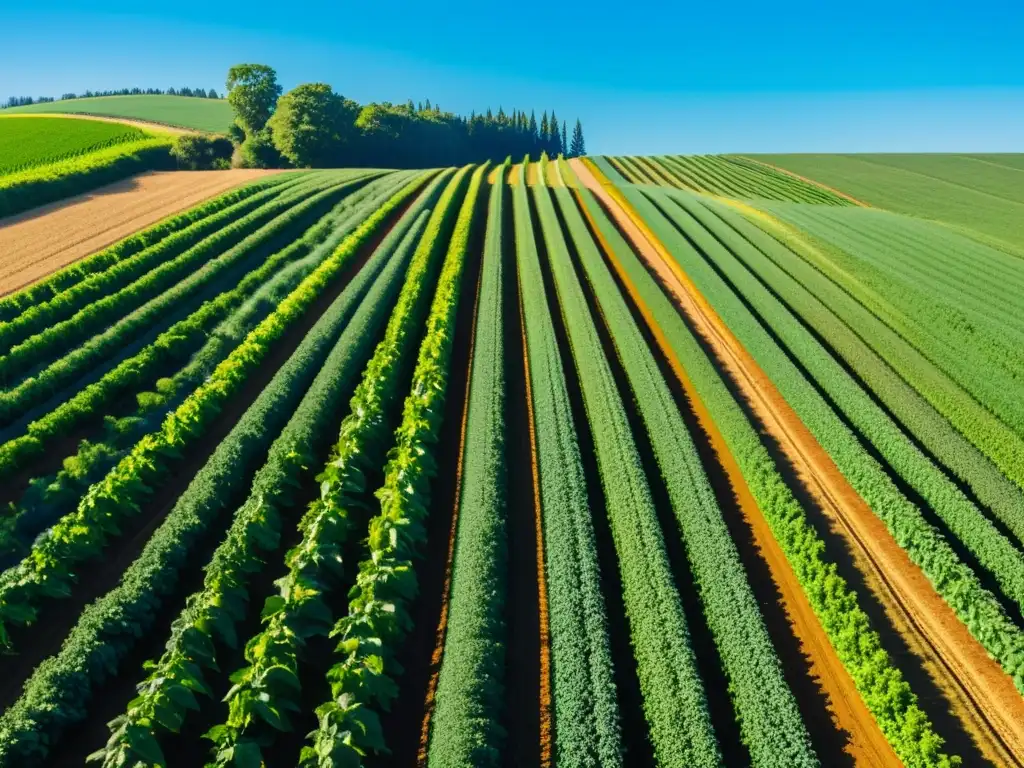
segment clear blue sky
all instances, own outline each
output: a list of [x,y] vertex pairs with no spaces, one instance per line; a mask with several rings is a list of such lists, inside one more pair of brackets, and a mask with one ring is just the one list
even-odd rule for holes
[[35,95],[130,86],[200,86],[222,89],[227,66],[246,60],[274,65],[285,89],[306,81],[323,81],[357,101],[426,99],[458,112],[494,107],[555,108],[561,117],[581,117],[591,153],[810,151],[1024,151],[1024,0],[808,2],[611,2],[596,0],[586,3],[398,1],[141,3],[136,0],[94,0],[90,2],[0,0],[0,95]]

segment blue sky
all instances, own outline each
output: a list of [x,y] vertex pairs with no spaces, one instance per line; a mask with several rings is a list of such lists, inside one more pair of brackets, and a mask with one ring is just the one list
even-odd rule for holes
[[274,65],[285,88],[307,81],[323,81],[358,101],[425,99],[461,113],[490,106],[555,108],[561,117],[581,117],[592,153],[816,151],[1024,151],[1024,2],[864,1],[853,3],[799,2],[654,3],[649,1],[565,3],[415,2],[166,3],[149,10],[136,0],[0,2],[0,26],[12,30],[0,46],[0,96],[46,94],[117,87],[186,85],[222,88],[227,66],[244,60]]

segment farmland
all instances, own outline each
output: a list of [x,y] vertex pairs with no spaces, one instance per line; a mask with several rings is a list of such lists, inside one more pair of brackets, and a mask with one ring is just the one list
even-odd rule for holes
[[[903,211],[814,168],[739,156],[576,157],[469,164],[458,168],[298,170],[228,177],[185,174],[195,192],[171,211],[110,222],[110,233],[62,224],[60,207],[36,209],[3,267],[10,291],[0,298],[0,766],[1024,766],[1024,260],[938,210]],[[966,157],[931,173],[956,185],[975,166],[1007,169],[1017,156]],[[1014,203],[1002,169],[977,182],[976,192]],[[137,131],[100,122],[86,130],[101,144]],[[886,168],[923,175],[927,159],[892,159]],[[94,145],[83,140],[47,157],[58,162]]]
[[222,133],[227,130],[233,119],[232,111],[225,99],[198,99],[184,96],[166,95],[155,95],[106,96],[65,100],[14,107],[4,111],[10,114],[89,114],[176,126],[214,133]]

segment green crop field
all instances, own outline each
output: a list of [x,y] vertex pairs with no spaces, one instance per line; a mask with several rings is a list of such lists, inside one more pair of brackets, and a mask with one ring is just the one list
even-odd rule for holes
[[0,176],[33,167],[63,160],[98,150],[147,138],[149,134],[133,126],[95,121],[54,117],[0,117]]
[[11,114],[38,113],[83,113],[147,121],[215,133],[225,133],[233,120],[232,111],[226,100],[163,95],[128,95],[85,98],[15,107],[4,111]]
[[808,155],[751,156],[835,188],[868,204],[898,212],[934,219],[1009,243],[1019,249],[1024,247],[1024,155],[938,155]]
[[[0,300],[0,765],[201,766],[367,766],[603,768],[718,766],[793,768],[840,765],[930,768],[1014,763],[1024,678],[1024,259],[924,216],[872,207],[747,158],[710,156],[542,158],[422,170],[306,170],[262,176],[164,219]],[[859,163],[876,175],[905,174],[1015,206],[1013,156],[946,161],[905,156]],[[114,151],[111,147],[41,166],[45,169]],[[992,696],[960,695],[981,678]],[[75,122],[11,117],[5,123]]]

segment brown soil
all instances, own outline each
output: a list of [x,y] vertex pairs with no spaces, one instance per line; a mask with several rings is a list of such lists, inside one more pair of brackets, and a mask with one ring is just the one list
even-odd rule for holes
[[810,178],[802,176],[784,168],[747,156],[743,156],[743,158],[814,186],[832,193],[861,207],[871,207],[870,205],[851,196],[837,189]]
[[16,291],[75,261],[93,253],[158,221],[244,183],[274,172],[258,170],[228,170],[224,171],[195,171],[147,173],[97,189],[85,194],[38,208],[0,221],[0,296]]
[[[888,532],[884,524],[859,497],[767,377],[655,237],[628,214],[581,161],[571,161],[578,176],[607,207],[647,263],[678,302],[685,315],[715,353],[766,431],[775,439],[796,469],[797,478],[830,518],[841,527],[871,577],[871,585],[919,654],[925,655],[942,689],[986,756],[998,764],[1024,763],[1024,702],[1010,679],[972,636]],[[854,742],[871,739],[871,729],[855,715],[853,689],[840,684],[830,694],[838,716],[847,720]],[[808,640],[822,653],[821,663],[834,672],[822,679],[824,683],[850,680],[815,621]],[[797,607],[803,592],[797,589],[788,599]],[[762,522],[766,547],[772,539]]]

